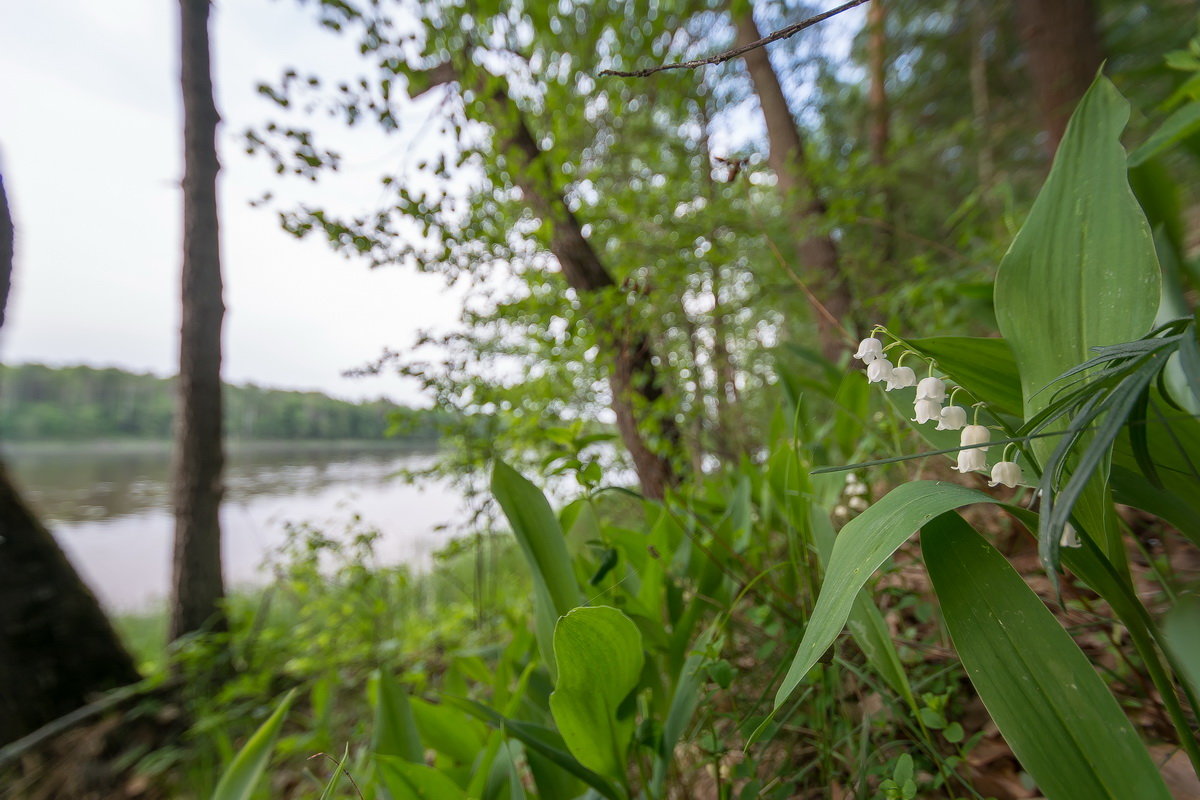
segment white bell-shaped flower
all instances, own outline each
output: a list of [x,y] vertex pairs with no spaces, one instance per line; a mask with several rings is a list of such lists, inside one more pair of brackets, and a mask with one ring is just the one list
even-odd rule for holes
[[847,478],[844,490],[844,494],[848,496],[859,496],[867,494],[868,488],[856,474],[851,471]]
[[857,351],[853,357],[861,360],[868,365],[884,357],[882,342],[874,337],[870,337],[861,341]]
[[916,377],[914,371],[910,368],[901,366],[892,369],[887,379],[886,391],[891,391],[895,389],[910,387],[916,385]]
[[938,420],[940,416],[941,408],[939,401],[928,399],[917,399],[915,403],[915,418],[912,420],[918,424],[923,424],[927,422]]
[[991,478],[988,485],[992,487],[1002,484],[1007,487],[1012,488],[1016,487],[1022,480],[1022,472],[1020,467],[1017,463],[1010,461],[1002,461],[997,463],[992,467]]
[[867,370],[868,381],[872,383],[886,381],[890,381],[893,370],[893,364],[885,357],[880,357],[869,363]]
[[941,409],[939,415],[939,420],[935,430],[960,430],[966,425],[967,417],[966,411],[963,407],[951,405]]
[[985,444],[990,440],[990,433],[986,427],[979,425],[969,425],[964,428],[960,440],[960,446],[972,448],[959,451],[956,469],[961,473],[987,469],[987,464],[986,456],[987,446],[978,447]]
[[1078,548],[1082,547],[1082,543],[1075,528],[1068,522],[1064,528],[1060,540],[1060,546],[1070,548]]
[[928,377],[921,380],[917,386],[916,400],[931,400],[940,403],[945,400],[947,392],[945,383],[942,379],[934,377]]
[[847,503],[849,509],[860,512],[865,510],[868,506],[867,500],[861,496],[852,496]]

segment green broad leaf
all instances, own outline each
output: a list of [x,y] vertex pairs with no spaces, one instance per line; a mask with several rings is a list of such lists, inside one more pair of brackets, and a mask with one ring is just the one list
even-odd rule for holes
[[944,482],[920,481],[900,485],[842,528],[834,543],[819,596],[794,659],[776,695],[774,708],[778,710],[841,632],[852,612],[857,595],[870,577],[913,533],[930,520],[947,511],[975,502],[994,502],[987,494]]
[[415,696],[410,702],[413,717],[422,740],[426,746],[463,765],[471,765],[485,748],[487,740],[487,729],[482,723],[446,706],[434,704]]
[[1133,168],[1164,152],[1180,142],[1200,132],[1200,101],[1193,101],[1175,110],[1148,139],[1128,156],[1128,166]]
[[[912,712],[917,713],[917,702],[887,624],[865,585],[855,598],[847,620],[847,626],[856,643],[866,658],[868,664],[906,703]],[[829,516],[822,508],[814,506],[810,509],[811,529],[823,570],[828,568],[837,534],[833,529]]]
[[295,689],[286,695],[273,712],[240,750],[222,776],[212,796],[212,800],[249,800],[269,761],[278,735],[295,695]]
[[396,756],[376,755],[376,764],[379,777],[393,800],[463,800],[466,796],[463,790],[450,777],[434,768],[421,763],[414,763]]
[[[673,759],[675,749],[691,720],[702,698],[706,666],[711,662],[702,652],[692,652],[685,661],[680,673],[663,726],[660,751],[656,754],[651,782],[651,797],[662,797]],[[712,630],[700,636],[696,646],[697,651],[702,651],[712,639]]]
[[1055,158],[1053,167],[1026,220],[1001,263],[996,280],[996,311],[1000,329],[1012,349],[1019,370],[1026,418],[1031,417],[1051,402],[1053,391],[1044,391],[1058,376],[1092,356],[1091,348],[1135,340],[1149,332],[1159,300],[1159,271],[1150,226],[1128,183],[1126,157],[1119,138],[1129,117],[1129,104],[1104,76],[1098,77],[1075,110]]
[[922,533],[922,551],[949,633],[976,691],[1025,770],[1035,779],[1044,795],[1052,800],[1169,799],[1169,794],[1138,735],[1097,673],[1061,625],[998,551],[954,513],[931,520]]
[[424,749],[414,717],[407,692],[397,682],[388,670],[379,670],[376,678],[375,707],[375,720],[372,749],[378,755],[399,757],[414,763],[423,761]]
[[1190,683],[1193,692],[1200,692],[1200,597],[1193,595],[1187,595],[1180,598],[1164,619],[1162,628],[1165,640],[1184,679]]
[[567,747],[579,762],[589,769],[624,784],[626,776],[626,754],[634,725],[633,710],[622,706],[638,685],[644,658],[641,635],[635,623],[614,607],[578,607],[560,619],[554,631],[554,649],[559,674],[550,701],[551,713]]
[[535,628],[540,649],[553,674],[555,667],[552,644],[555,621],[583,601],[559,522],[541,491],[509,466],[498,460],[494,464],[491,485],[493,493],[509,521],[524,557],[531,570],[534,582]]
[[552,729],[529,722],[511,719],[480,703],[465,698],[443,697],[446,703],[462,709],[476,718],[498,727],[520,742],[526,747],[531,769],[539,786],[557,784],[554,778],[543,780],[539,775],[539,759],[545,764],[566,772],[582,781],[608,800],[620,800],[621,794],[608,780],[584,766],[567,751],[565,742],[560,734]]
[[[914,349],[937,362],[937,368],[981,401],[986,401],[993,412],[1021,417],[1023,412],[1020,378],[1012,349],[1003,338],[988,338],[945,336],[902,340]],[[956,398],[956,404],[969,406],[969,400]]]
[[[1129,116],[1129,104],[1106,78],[1099,76],[1076,108],[1054,160],[1053,167],[1026,220],[1001,263],[996,280],[996,312],[1000,330],[1011,347],[1019,369],[1025,419],[1031,419],[1054,401],[1057,377],[1093,357],[1092,348],[1137,340],[1149,331],[1159,303],[1160,276],[1151,229],[1129,185],[1126,156],[1119,139]],[[1107,470],[1104,464],[1075,504],[1074,513],[1084,529],[1103,545],[1116,564],[1125,557],[1105,486]],[[1035,440],[1031,447],[1043,464],[1055,449],[1055,438]],[[1043,557],[1052,560],[1058,549],[1043,542]]]

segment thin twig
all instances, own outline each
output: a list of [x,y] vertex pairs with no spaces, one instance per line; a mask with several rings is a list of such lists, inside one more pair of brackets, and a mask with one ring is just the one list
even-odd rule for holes
[[758,40],[717,54],[706,58],[683,62],[667,64],[630,72],[611,70],[603,70],[598,74],[602,76],[644,78],[659,72],[676,69],[694,69],[705,66],[723,63],[738,57],[750,51],[779,40],[788,38],[827,19],[868,2],[868,0],[852,0],[831,10],[785,27]]

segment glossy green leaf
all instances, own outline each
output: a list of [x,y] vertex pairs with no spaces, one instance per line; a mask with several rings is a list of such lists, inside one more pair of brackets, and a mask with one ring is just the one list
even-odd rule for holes
[[1097,673],[1061,625],[998,551],[955,514],[947,514],[929,523],[921,534],[922,551],[948,629],[973,685],[1015,755],[1050,800],[1125,800],[1129,798],[1167,800],[1170,796],[1138,735]]
[[423,762],[424,750],[412,711],[407,693],[387,670],[380,670],[376,677],[375,720],[372,748],[376,754],[399,757],[411,762]]
[[622,796],[605,778],[589,769],[568,752],[562,736],[556,731],[533,723],[511,719],[475,701],[462,698],[445,697],[445,701],[492,725],[498,726],[526,747],[531,767],[540,786],[542,782],[538,775],[538,767],[534,759],[534,753],[556,767],[579,779],[594,789],[602,796],[611,800],[618,800]]
[[1020,417],[1023,413],[1023,407],[1020,378],[1012,349],[1004,339],[947,336],[903,340],[920,353],[936,361],[938,369],[952,378],[954,382],[988,405],[995,412]]
[[569,750],[582,765],[600,774],[623,783],[626,775],[626,754],[634,723],[632,709],[623,708],[623,704],[638,685],[644,658],[642,638],[636,624],[614,607],[579,607],[560,619],[554,631],[554,648],[559,676],[550,699],[550,708],[556,724]]
[[413,717],[422,741],[426,746],[464,765],[471,765],[486,746],[487,728],[473,718],[465,717],[461,711],[442,705],[436,705],[420,698],[413,698],[409,701]]
[[1179,599],[1163,621],[1163,635],[1185,680],[1189,681],[1193,692],[1200,692],[1200,597],[1193,595],[1185,595]]
[[945,512],[974,502],[991,501],[988,496],[974,490],[943,482],[921,481],[900,485],[846,525],[838,535],[833,547],[819,597],[795,657],[777,693],[774,706],[778,710],[843,629],[853,609],[855,598],[872,574],[916,531],[928,521]]
[[273,712],[241,749],[221,778],[212,796],[212,800],[249,800],[268,763],[278,735],[295,695],[295,689],[286,695]]
[[491,485],[493,493],[509,521],[524,557],[531,570],[534,584],[535,628],[540,648],[553,673],[555,668],[552,643],[555,620],[580,604],[582,598],[559,522],[541,491],[509,466],[498,460],[494,464]]
[[1159,273],[1150,227],[1128,184],[1126,158],[1119,139],[1129,115],[1129,105],[1108,80],[1100,76],[1077,107],[1055,157],[1053,167],[1026,220],[1001,263],[996,280],[996,317],[1019,367],[1027,418],[1051,403],[1053,393],[1043,390],[1065,371],[1091,357],[1091,347],[1135,340],[1149,331],[1159,300]]
[[414,763],[396,756],[376,755],[376,762],[378,773],[381,781],[387,789],[393,800],[463,800],[465,793],[449,776],[423,763]]
[[[1129,104],[1106,78],[1099,76],[1082,99],[1071,118],[1048,177],[1025,222],[1002,261],[996,279],[996,312],[1000,329],[1012,349],[1019,369],[1025,417],[1030,419],[1054,401],[1055,378],[1092,357],[1094,347],[1132,341],[1148,333],[1159,303],[1159,270],[1150,226],[1128,183],[1126,156],[1119,139],[1129,115]],[[1081,493],[1073,511],[1088,534],[1100,541],[1115,564],[1125,557],[1105,486],[1106,472],[1103,468]],[[1057,445],[1053,438],[1033,441],[1033,449],[1043,463]]]
[[[915,714],[918,705],[889,629],[868,589],[864,586],[855,598],[847,620],[847,626],[868,664],[905,702]],[[814,506],[810,509],[812,531],[823,570],[827,570],[837,535],[832,526],[828,513],[820,507]]]

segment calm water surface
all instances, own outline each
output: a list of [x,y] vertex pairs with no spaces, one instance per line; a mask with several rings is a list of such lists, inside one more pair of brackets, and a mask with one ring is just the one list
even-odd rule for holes
[[[431,466],[437,454],[429,450],[401,450],[363,444],[258,443],[230,448],[226,473],[227,494],[222,513],[225,576],[230,585],[251,585],[268,579],[262,566],[267,553],[284,542],[286,522],[311,522],[331,534],[344,531],[356,514],[383,534],[376,551],[382,561],[424,564],[468,517],[461,495],[444,480],[422,478],[418,486],[409,484],[397,473]],[[110,609],[129,612],[150,607],[167,596],[173,523],[168,506],[169,451],[164,443],[89,443],[65,445],[9,444],[2,451],[22,491],[50,527],[78,570]]]

